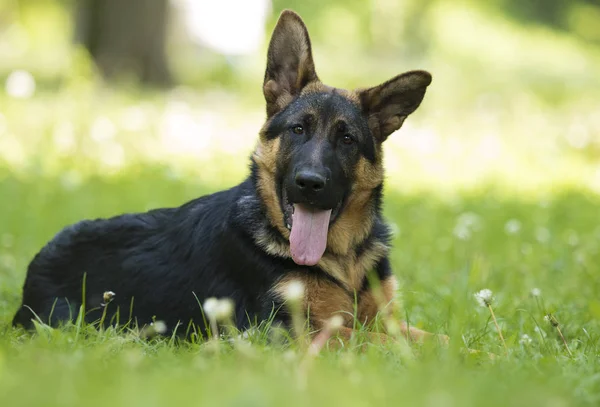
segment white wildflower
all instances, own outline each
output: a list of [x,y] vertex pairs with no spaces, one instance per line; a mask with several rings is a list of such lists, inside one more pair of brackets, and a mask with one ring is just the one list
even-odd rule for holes
[[218,307],[219,307],[219,302],[217,298],[211,297],[206,300],[203,305],[203,310],[206,316],[211,320],[216,320],[216,316]]
[[15,70],[9,74],[6,80],[5,87],[6,93],[10,96],[14,98],[21,99],[26,99],[30,98],[34,94],[36,86],[35,80],[33,76],[29,72],[22,70]]
[[460,240],[469,240],[471,236],[471,232],[470,229],[462,225],[457,225],[453,230],[453,232],[454,236]]
[[121,121],[121,126],[125,129],[132,132],[139,131],[143,130],[147,125],[149,117],[147,117],[144,108],[141,106],[131,106],[125,110],[122,116]]
[[282,357],[285,362],[294,362],[298,357],[297,353],[295,351],[291,350],[287,350],[287,351],[283,353]]
[[230,318],[233,314],[234,308],[234,304],[232,300],[227,298],[219,300],[217,305],[216,312],[216,319],[220,321],[226,320]]
[[540,243],[546,243],[550,241],[551,235],[550,231],[547,228],[543,227],[538,227],[535,232],[535,234],[536,240]]
[[532,339],[529,335],[525,334],[523,334],[520,339],[519,342],[521,345],[528,345],[532,343]]
[[540,297],[541,295],[541,290],[538,288],[534,288],[530,290],[532,291],[530,292],[533,297]]
[[534,329],[541,337],[545,338],[547,335],[545,331],[538,326],[537,325]]
[[61,121],[54,126],[53,133],[53,142],[55,147],[60,153],[65,154],[69,154],[74,153],[77,147],[77,141],[75,132],[75,128],[72,122],[68,121]]
[[344,323],[344,318],[340,315],[338,314],[333,316],[328,320],[327,325],[328,329],[335,331],[339,330],[343,325]]
[[479,293],[473,294],[476,299],[479,305],[483,307],[486,307],[490,305],[493,299],[493,293],[491,290],[487,289],[483,289],[478,292]]
[[304,296],[305,290],[304,283],[299,280],[294,280],[287,285],[284,295],[286,300],[293,302],[301,301]]
[[577,246],[579,242],[579,238],[577,233],[575,231],[571,230],[568,233],[567,239],[567,243],[572,246]]
[[519,220],[515,219],[511,219],[506,223],[504,228],[506,233],[510,235],[514,235],[518,233],[521,229],[521,223]]
[[117,133],[117,129],[115,125],[112,120],[105,116],[101,116],[96,118],[93,122],[90,129],[90,137],[96,142],[100,144],[109,141],[113,139]]
[[117,295],[112,291],[107,291],[103,293],[103,302],[101,305],[101,306],[105,306],[111,302],[114,298]]
[[248,340],[260,334],[260,331],[255,327],[253,327],[246,330],[245,330],[237,336],[238,341],[239,340]]
[[212,321],[221,321],[229,319],[232,315],[234,310],[234,306],[233,301],[227,298],[219,299],[212,297],[206,300],[203,306],[204,314]]
[[161,334],[162,334],[166,333],[167,329],[167,328],[166,324],[162,321],[156,321],[152,323],[151,324],[151,325],[156,333]]
[[457,217],[456,224],[453,230],[453,233],[455,237],[461,240],[469,240],[475,230],[479,229],[481,223],[480,218],[477,214],[470,212],[466,212],[461,214]]

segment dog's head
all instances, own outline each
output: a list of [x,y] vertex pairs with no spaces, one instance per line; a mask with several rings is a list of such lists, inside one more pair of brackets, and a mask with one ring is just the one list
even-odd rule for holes
[[308,32],[300,17],[292,11],[283,11],[271,37],[263,88],[267,109],[267,120],[261,131],[259,142],[253,157],[259,169],[259,190],[266,204],[271,223],[290,241],[290,250],[293,260],[300,265],[316,265],[329,245],[332,250],[342,253],[354,242],[358,242],[370,226],[367,210],[371,192],[382,183],[383,175],[381,146],[390,134],[400,128],[405,118],[419,106],[431,81],[430,73],[422,71],[413,71],[399,75],[376,87],[351,91],[329,87],[320,82],[315,70]]

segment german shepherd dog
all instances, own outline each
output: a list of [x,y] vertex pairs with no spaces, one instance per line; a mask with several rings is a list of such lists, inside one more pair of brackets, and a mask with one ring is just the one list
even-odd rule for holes
[[[389,262],[390,233],[381,215],[383,177],[382,144],[420,104],[432,77],[425,71],[406,72],[372,88],[350,91],[324,85],[316,75],[308,32],[299,15],[285,10],[278,20],[269,45],[263,91],[266,102],[266,120],[251,158],[249,178],[231,189],[198,198],[177,208],[159,209],[139,214],[125,214],[114,218],[82,221],[59,232],[31,261],[24,286],[22,304],[12,323],[31,329],[35,318],[54,326],[77,318],[80,309],[85,311],[84,320],[91,323],[103,320],[124,325],[131,320],[143,325],[162,319],[171,333],[179,326],[203,325],[202,303],[210,297],[227,298],[234,300],[234,322],[240,330],[273,317],[279,323],[290,323],[284,307],[286,287],[298,279],[304,286],[303,304],[312,330],[320,331],[335,313],[345,320],[339,336],[350,337],[356,317],[361,324],[375,321],[381,293],[383,303],[392,303],[398,285]],[[401,324],[403,333],[417,339],[429,334]],[[115,292],[113,301],[100,308],[106,291]],[[378,278],[377,293],[371,281],[370,274]],[[372,333],[378,338],[387,337],[384,333]]]

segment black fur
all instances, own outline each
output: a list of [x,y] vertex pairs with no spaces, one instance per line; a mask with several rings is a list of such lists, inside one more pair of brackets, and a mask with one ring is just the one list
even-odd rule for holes
[[[155,319],[164,321],[171,331],[180,323],[179,333],[186,331],[190,321],[204,329],[200,304],[210,297],[229,297],[235,302],[236,326],[242,330],[254,322],[266,320],[282,303],[269,295],[269,289],[284,275],[299,268],[291,259],[268,255],[252,238],[259,233],[265,233],[272,239],[284,239],[268,222],[263,205],[255,191],[255,175],[233,188],[194,200],[178,208],[158,209],[146,213],[122,215],[114,218],[82,221],[61,231],[36,255],[29,266],[23,290],[23,303],[14,318],[13,325],[32,326],[32,318],[39,317],[43,322],[55,325],[76,318],[83,300],[86,308],[85,320],[91,323],[100,320],[104,311],[102,304],[104,291],[114,291],[116,295],[106,308],[105,322],[127,323],[131,319],[139,324],[148,324]],[[387,230],[381,223],[368,240],[387,240]],[[377,270],[381,277],[390,275],[389,263],[383,260]],[[315,266],[305,270],[331,280]]]

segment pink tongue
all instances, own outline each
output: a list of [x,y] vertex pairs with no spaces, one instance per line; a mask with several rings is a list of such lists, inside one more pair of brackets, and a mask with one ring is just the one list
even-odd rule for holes
[[299,204],[295,204],[294,209],[292,227],[290,237],[290,246],[292,257],[295,263],[299,265],[306,265],[311,266],[316,265],[322,256],[325,250],[327,242],[327,234],[330,220],[331,210],[321,210],[309,208]]

